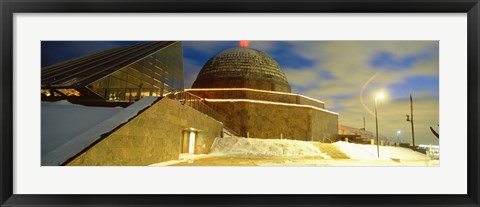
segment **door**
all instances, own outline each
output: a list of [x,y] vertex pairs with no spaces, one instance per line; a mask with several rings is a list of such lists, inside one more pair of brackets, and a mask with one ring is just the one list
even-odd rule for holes
[[189,134],[189,138],[188,153],[193,154],[195,153],[196,135],[196,133],[192,131],[190,131]]

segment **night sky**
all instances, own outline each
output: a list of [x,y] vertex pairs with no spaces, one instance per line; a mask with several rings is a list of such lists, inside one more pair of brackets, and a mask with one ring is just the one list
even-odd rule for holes
[[[406,121],[406,114],[410,114],[409,94],[412,94],[414,100],[415,138],[416,144],[438,144],[438,140],[429,130],[430,125],[438,130],[439,116],[439,41],[251,41],[249,47],[263,51],[275,59],[283,69],[292,88],[292,92],[308,96],[325,102],[326,109],[339,113],[339,124],[359,128],[363,128],[363,117],[365,117],[367,130],[375,132],[374,103],[374,95],[381,90],[386,96],[385,100],[378,100],[379,133],[397,140],[397,131],[401,131],[399,138],[404,142],[411,142],[411,132],[410,123]],[[135,43],[134,41],[43,41],[42,46],[42,67],[73,58],[110,48]],[[239,46],[239,41],[183,41],[185,77],[185,87],[190,88],[203,64],[212,56],[226,49]]]

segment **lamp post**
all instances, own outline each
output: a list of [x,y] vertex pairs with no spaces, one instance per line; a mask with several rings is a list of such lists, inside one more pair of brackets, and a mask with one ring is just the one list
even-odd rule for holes
[[377,106],[377,100],[379,99],[383,99],[384,95],[383,93],[378,93],[375,97],[375,113],[376,129],[376,138],[377,150],[377,154],[378,158],[380,157],[379,154],[379,145],[378,128],[378,123]]

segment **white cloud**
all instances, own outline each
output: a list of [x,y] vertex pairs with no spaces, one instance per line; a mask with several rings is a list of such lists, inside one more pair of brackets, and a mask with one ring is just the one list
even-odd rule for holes
[[314,69],[290,69],[286,68],[285,70],[284,68],[284,72],[287,77],[288,82],[292,85],[303,87],[309,86],[316,83],[318,80],[318,72]]
[[249,47],[252,48],[265,52],[270,52],[278,48],[278,42],[274,41],[250,41],[250,43]]

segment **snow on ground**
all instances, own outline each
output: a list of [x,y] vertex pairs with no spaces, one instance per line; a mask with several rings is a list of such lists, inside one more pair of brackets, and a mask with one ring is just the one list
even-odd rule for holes
[[407,148],[402,147],[386,146],[380,146],[379,149],[380,158],[378,158],[377,151],[377,145],[370,145],[349,143],[341,141],[334,143],[341,151],[348,155],[351,159],[362,160],[386,160],[397,159],[402,161],[404,160],[415,161],[430,160],[430,158],[426,155],[412,150]]
[[216,138],[211,148],[209,155],[245,156],[260,157],[315,157],[328,158],[328,156],[324,154],[317,148],[308,142],[292,140],[278,139],[260,139],[252,138],[230,137],[226,137],[224,138]]
[[280,167],[295,166],[300,166],[304,167],[311,166],[337,166],[341,167],[372,166],[381,166],[385,167],[392,166],[439,166],[439,160],[413,161],[406,161],[398,162],[391,160],[365,160],[343,159],[320,159],[317,157],[257,157],[235,156],[223,156],[207,155],[203,154],[199,155],[188,155],[182,154],[179,159],[152,164],[149,166],[276,166]]
[[203,154],[180,154],[179,159],[177,160],[172,160],[156,163],[148,165],[151,166],[168,166],[173,165],[184,162],[193,163],[195,160],[203,158],[209,157],[209,155]]
[[439,166],[439,160],[417,161],[397,162],[385,160],[329,160],[325,159],[319,160],[289,160],[287,159],[281,162],[277,161],[275,162],[267,160],[263,161],[256,161],[257,166],[282,166],[280,167],[289,166],[326,166],[347,167],[361,167],[382,166],[386,167],[391,166]]
[[380,146],[380,151],[381,159],[377,158],[376,149],[376,145],[365,145],[342,142],[338,142],[331,144],[352,158],[350,159],[328,159],[329,156],[321,152],[310,142],[292,140],[264,139],[260,139],[237,137],[226,137],[224,138],[216,138],[209,154],[181,154],[178,160],[172,160],[164,162],[151,164],[150,166],[279,166],[283,167],[288,166],[339,166],[343,167],[360,166],[439,166],[439,160],[431,160],[425,155],[406,148],[385,146]]
[[[151,106],[159,97],[145,97],[140,100],[125,108],[90,107],[75,105],[69,103],[61,102],[56,105],[54,103],[54,108],[46,110],[50,112],[51,116],[49,117],[43,113],[44,109],[42,104],[42,122],[45,115],[46,123],[42,123],[42,135],[41,139],[42,145],[42,166],[56,166],[63,163],[81,151],[89,146],[97,140],[104,134],[108,133],[135,116],[141,111]],[[83,129],[71,134],[58,135],[54,137],[47,135],[54,133],[49,130],[70,130],[78,125],[82,125]],[[59,127],[51,124],[63,122],[63,118],[73,119],[75,121],[65,122],[62,126],[65,129],[56,129]],[[56,141],[54,147],[44,149],[43,146],[49,146],[51,141]],[[69,109],[59,110],[57,106],[65,106]],[[109,115],[103,114],[103,110],[110,111]],[[91,120],[96,118],[98,119],[93,125]],[[86,113],[91,110],[94,112]]]

